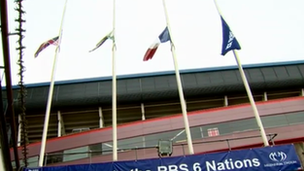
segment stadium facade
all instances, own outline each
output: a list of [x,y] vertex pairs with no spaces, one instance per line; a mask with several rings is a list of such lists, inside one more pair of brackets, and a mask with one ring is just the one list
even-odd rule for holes
[[[186,70],[180,72],[185,96],[195,154],[263,146],[259,131],[240,76],[236,66]],[[50,166],[106,162],[112,160],[111,148],[112,150],[111,106],[112,96],[111,77],[56,82],[55,86],[46,148],[45,165]],[[167,72],[131,75],[119,76],[117,81],[118,105],[118,160],[134,160],[158,157],[156,146],[159,140],[171,140],[173,144],[173,156],[180,156],[188,154],[186,139],[174,72]],[[294,143],[299,157],[303,162],[304,98],[304,61],[286,62],[249,65],[243,66],[250,85],[268,137],[271,145]],[[27,97],[26,102],[28,126],[28,155],[31,168],[37,166],[42,132],[44,123],[45,109],[48,95],[49,83],[27,85]],[[13,91],[15,99],[18,94],[18,86]],[[18,156],[22,156],[20,147]],[[20,112],[17,106],[14,111]]]

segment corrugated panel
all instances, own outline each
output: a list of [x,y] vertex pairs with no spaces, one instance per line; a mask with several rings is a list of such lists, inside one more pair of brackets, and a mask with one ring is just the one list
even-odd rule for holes
[[[122,79],[117,81],[117,95],[118,103],[123,103],[139,101],[143,100],[148,101],[160,99],[178,98],[177,85],[175,75],[164,75],[154,77]],[[185,96],[204,96],[212,94],[221,94],[225,93],[244,92],[244,88],[238,69],[230,69],[232,70],[220,71],[208,71],[197,73],[187,73],[181,75]],[[53,107],[80,105],[94,105],[100,103],[111,103],[112,99],[112,80],[103,80],[105,81],[93,82],[85,82],[72,84],[68,84],[55,86],[55,89],[53,97]],[[278,88],[293,87],[304,87],[304,67],[303,63],[298,65],[252,68],[250,68],[245,70],[248,80],[253,91],[264,89],[265,91]],[[27,108],[44,108],[48,97],[48,86],[43,87],[33,87],[28,89],[29,94],[27,98]],[[17,97],[18,90],[14,90],[14,95],[16,99]]]
[[221,74],[224,80],[226,86],[227,85],[238,83],[241,81],[238,71],[236,71],[230,70],[232,71],[222,72],[221,73]]
[[248,78],[248,80],[251,84],[251,82],[258,83],[265,82],[265,78],[260,68],[253,68],[255,69],[250,69],[246,70],[246,74]]
[[126,79],[125,82],[128,95],[129,94],[134,94],[140,92],[141,92],[141,83],[140,85],[141,80],[139,79]]
[[[303,64],[301,65],[296,65],[296,66],[298,69],[303,79],[304,75],[304,65]],[[290,68],[291,68],[291,67],[290,66]]]
[[181,76],[181,79],[183,86],[184,89],[195,88],[196,88],[198,84],[197,85],[197,80],[195,75],[193,74],[185,74]]

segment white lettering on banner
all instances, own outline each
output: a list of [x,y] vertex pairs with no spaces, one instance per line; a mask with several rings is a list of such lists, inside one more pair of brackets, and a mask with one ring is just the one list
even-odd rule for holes
[[187,164],[181,164],[180,166],[180,170],[185,171],[189,171],[188,168]]
[[231,159],[227,159],[222,162],[217,162],[213,160],[211,162],[207,161],[206,162],[207,171],[218,171],[236,169],[246,168],[255,167],[259,167],[260,165],[259,159],[255,158],[251,159],[250,161],[250,159],[238,160],[234,161]]
[[193,171],[201,171],[202,170],[200,166],[200,163],[194,163],[193,166]]
[[[229,170],[246,168],[259,167],[261,164],[259,160],[260,159],[255,158],[251,159],[237,160],[234,161],[234,160],[230,158],[231,159],[227,159],[221,162],[217,162],[214,160],[210,161],[206,161],[205,163],[207,170],[208,171],[220,171]],[[202,171],[201,164],[198,162],[197,162],[192,165],[192,170],[190,165],[189,168],[187,164],[174,165],[162,166],[158,166],[156,171]]]
[[226,50],[231,47],[233,42],[234,36],[232,32],[230,30],[229,35],[229,39],[225,49]]
[[[141,170],[140,170],[137,168],[129,170],[132,171],[143,171]],[[143,170],[146,171],[152,171],[150,170]],[[115,171],[115,170],[114,169],[114,171]]]
[[162,166],[158,166],[157,169],[159,171],[189,171],[188,166],[187,164],[179,164],[181,165],[176,165]]

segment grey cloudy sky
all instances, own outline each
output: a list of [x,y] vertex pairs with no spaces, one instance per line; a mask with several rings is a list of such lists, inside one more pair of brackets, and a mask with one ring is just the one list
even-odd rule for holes
[[[260,63],[280,61],[302,60],[304,56],[303,48],[304,44],[304,0],[217,0],[218,4],[224,17],[243,49],[238,52],[243,64]],[[112,0],[69,0],[65,18],[61,48],[58,61],[56,80],[65,80],[106,76],[111,76],[111,41],[106,42],[102,47],[91,53],[87,52],[103,37],[112,30]],[[146,50],[166,26],[165,17],[161,0],[116,0],[116,11],[117,71],[117,75],[173,70],[174,68],[169,43],[162,44],[152,60],[148,62],[141,61]],[[230,65],[236,65],[233,54],[229,53],[224,57],[220,55],[222,40],[221,24],[219,16],[212,0],[166,0],[172,32],[172,37],[175,44],[178,61],[180,69],[201,68]],[[40,53],[39,57],[35,59],[34,54],[40,44],[45,41],[58,35],[65,0],[28,0],[24,2],[26,25],[25,23],[26,32],[24,42],[26,48],[24,57],[26,66],[25,83],[50,82],[55,47],[51,46]],[[19,78],[16,74],[18,67],[16,63],[19,56],[15,50],[17,37],[12,35],[10,41],[13,75],[13,84],[16,84]],[[16,26],[14,19],[17,13],[13,10],[15,6],[12,0],[8,5],[9,13],[10,30],[12,33]]]

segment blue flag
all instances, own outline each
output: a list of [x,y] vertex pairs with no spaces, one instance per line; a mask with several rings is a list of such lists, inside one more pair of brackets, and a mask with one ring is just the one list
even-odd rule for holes
[[223,33],[223,37],[222,50],[221,55],[225,56],[224,55],[231,50],[237,49],[240,50],[241,48],[237,40],[234,36],[228,25],[222,17],[221,15],[222,29]]
[[161,43],[164,43],[170,40],[171,40],[169,32],[168,27],[166,27],[163,32],[159,35],[159,39]]

